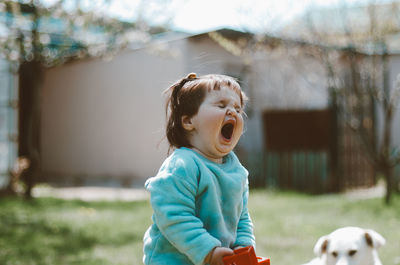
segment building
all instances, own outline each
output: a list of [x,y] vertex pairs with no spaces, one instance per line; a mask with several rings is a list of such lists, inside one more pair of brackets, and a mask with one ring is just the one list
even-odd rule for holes
[[[340,144],[345,138],[337,138],[335,114],[332,110],[325,72],[320,62],[306,52],[303,45],[293,42],[289,48],[276,46],[268,52],[262,51],[245,52],[235,47],[233,43],[244,43],[249,40],[249,34],[226,29],[194,35],[166,34],[147,46],[124,51],[108,61],[97,59],[82,60],[50,69],[46,72],[42,95],[42,164],[43,180],[72,185],[142,185],[145,179],[156,174],[159,167],[167,155],[168,150],[166,141],[163,137],[165,114],[162,92],[171,84],[191,71],[200,75],[210,73],[221,73],[237,77],[250,100],[247,110],[246,130],[240,141],[236,151],[250,171],[253,183],[318,192],[340,189],[336,172],[332,172],[332,153],[342,157],[345,148],[332,148],[332,142]],[[319,132],[325,132],[318,145],[308,145],[293,129],[299,130],[305,126],[293,127],[292,121],[318,117],[307,125],[319,137]],[[285,145],[275,145],[276,139],[268,128],[274,128],[274,123],[285,118],[289,126],[282,130],[291,139],[295,139],[303,147],[286,149]],[[374,185],[373,173],[368,172],[368,181],[356,181],[351,185]],[[345,151],[352,157],[360,157],[360,148],[353,147]],[[357,158],[358,168],[367,163],[361,158]],[[291,173],[286,169],[291,167],[295,170]]]
[[[251,172],[252,183],[317,192],[335,190],[348,186],[372,185],[375,181],[356,139],[343,127],[338,118],[336,106],[332,102],[332,94],[327,85],[328,81],[324,65],[310,51],[314,44],[268,37],[255,43],[256,35],[222,28],[221,30],[193,35],[173,33],[162,33],[150,43],[125,50],[111,59],[83,59],[47,69],[41,93],[41,165],[42,181],[72,185],[141,185],[146,178],[154,175],[167,154],[167,142],[163,139],[164,105],[162,93],[171,83],[192,71],[198,74],[221,73],[237,77],[250,100],[247,110],[247,127],[236,151]],[[1,123],[2,141],[10,149],[2,153],[3,179],[6,184],[6,175],[16,157],[16,143],[15,124],[16,110],[15,76],[3,73],[2,95],[6,98],[1,107],[7,114]],[[400,60],[397,52],[390,52],[389,81],[392,87],[399,72]],[[400,146],[400,125],[398,112],[395,118],[393,140],[394,146]],[[379,128],[379,111],[375,122]],[[337,64],[346,69],[338,59]],[[338,55],[343,51],[337,47]],[[355,174],[360,177],[348,177]]]

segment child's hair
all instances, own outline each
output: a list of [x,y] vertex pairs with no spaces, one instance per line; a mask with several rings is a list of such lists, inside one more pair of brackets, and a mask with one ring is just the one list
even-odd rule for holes
[[183,147],[191,147],[187,133],[182,125],[182,117],[185,115],[191,117],[197,114],[198,110],[204,99],[207,92],[214,90],[219,90],[222,85],[226,86],[237,92],[240,98],[241,107],[244,109],[247,98],[237,81],[232,77],[224,75],[212,74],[198,77],[193,72],[184,78],[179,80],[164,92],[169,96],[167,97],[166,110],[167,121],[166,128],[166,135],[171,149]]

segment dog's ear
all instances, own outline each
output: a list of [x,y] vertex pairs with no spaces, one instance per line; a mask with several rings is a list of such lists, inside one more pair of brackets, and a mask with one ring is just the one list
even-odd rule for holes
[[328,236],[322,236],[317,242],[314,247],[314,253],[319,257],[321,257],[323,253],[325,253],[327,251],[329,240],[328,241]]
[[375,248],[378,248],[382,246],[386,243],[386,241],[380,234],[375,231],[371,229],[366,229],[365,232],[364,236],[368,246]]

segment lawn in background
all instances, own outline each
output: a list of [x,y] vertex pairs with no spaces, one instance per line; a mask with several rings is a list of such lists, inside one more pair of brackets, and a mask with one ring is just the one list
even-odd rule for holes
[[258,191],[252,193],[250,200],[250,209],[255,227],[257,246],[257,255],[270,256],[272,265],[291,265],[305,263],[314,257],[313,248],[319,237],[328,234],[339,227],[348,226],[356,226],[373,229],[381,234],[387,240],[386,245],[379,249],[378,253],[384,265],[395,265],[400,264],[400,196],[395,197],[391,206],[385,206],[382,198],[359,200],[350,199],[344,195],[326,195],[314,196],[295,193],[269,192]]
[[[142,237],[145,230],[150,224],[151,209],[148,201],[124,202],[94,202],[70,201],[48,198],[39,198],[29,202],[18,199],[2,198],[0,202],[0,264],[9,265],[48,265],[69,264],[96,265],[109,264],[128,265],[142,265]],[[343,195],[326,195],[314,196],[295,193],[287,193],[259,190],[251,192],[249,205],[255,227],[257,242],[257,255],[271,257],[271,265],[290,265],[301,264],[313,258],[312,250],[317,239],[339,227],[351,225],[375,229],[387,239],[387,245],[378,250],[384,265],[400,265],[400,197],[396,195],[391,206],[385,206],[382,199],[352,200]]]

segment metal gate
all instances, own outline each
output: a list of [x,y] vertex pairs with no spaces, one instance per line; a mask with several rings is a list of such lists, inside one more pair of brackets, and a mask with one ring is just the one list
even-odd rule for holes
[[335,130],[336,122],[335,117],[336,113],[330,109],[324,109],[322,110],[296,110],[266,111],[263,115],[265,140],[264,155],[264,178],[267,186],[315,193],[320,193],[338,190],[335,168],[334,154],[336,153],[337,141]]

